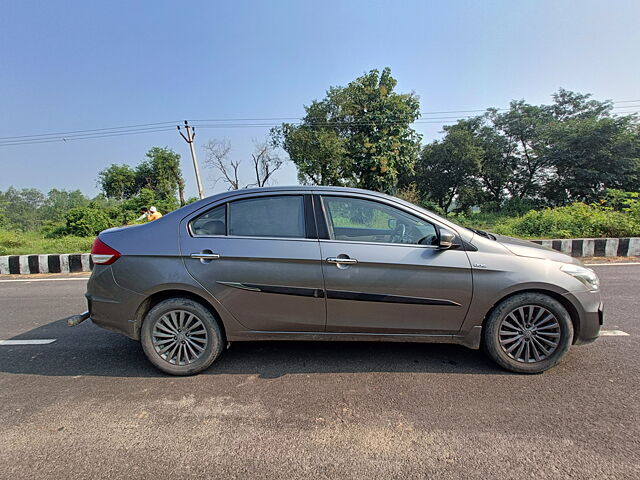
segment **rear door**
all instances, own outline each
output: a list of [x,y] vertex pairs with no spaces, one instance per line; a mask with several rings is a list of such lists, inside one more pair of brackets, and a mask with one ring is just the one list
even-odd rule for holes
[[297,192],[289,194],[277,194],[262,194],[243,197],[215,205],[184,220],[181,226],[181,250],[187,270],[207,290],[246,328],[255,331],[325,331],[325,309],[320,251],[313,219],[311,195]]
[[322,195],[322,210],[317,209],[317,217],[326,217],[326,223],[318,227],[327,230],[322,236],[328,237],[320,240],[327,301],[327,332],[392,333],[416,333],[449,334],[458,332],[464,320],[472,297],[472,280],[470,264],[465,251],[461,249],[441,250],[437,248],[439,226],[393,204],[361,196],[336,195]]

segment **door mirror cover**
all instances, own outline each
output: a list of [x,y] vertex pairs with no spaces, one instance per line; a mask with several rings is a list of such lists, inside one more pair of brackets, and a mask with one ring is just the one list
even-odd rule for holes
[[447,229],[441,228],[439,232],[439,241],[438,245],[440,249],[448,249],[452,247],[455,239],[455,234]]

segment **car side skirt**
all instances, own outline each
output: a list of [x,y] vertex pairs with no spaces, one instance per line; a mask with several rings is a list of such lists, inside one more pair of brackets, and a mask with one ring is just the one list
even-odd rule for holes
[[458,344],[473,349],[479,349],[481,338],[482,326],[475,326],[468,333],[459,335],[439,334],[415,334],[363,333],[303,332],[259,331],[237,331],[228,335],[229,342],[238,341],[360,341],[383,342],[441,343]]

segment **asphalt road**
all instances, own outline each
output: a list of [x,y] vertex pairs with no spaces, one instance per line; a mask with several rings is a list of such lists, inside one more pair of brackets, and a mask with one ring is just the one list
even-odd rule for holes
[[501,371],[480,353],[457,346],[389,343],[234,343],[207,372],[196,377],[178,378],[161,375],[148,364],[138,343],[85,322],[72,330],[59,319],[83,310],[84,280],[0,283],[0,339],[56,339],[45,345],[0,345],[0,478],[288,478],[640,478],[640,321],[640,266],[596,266],[602,280],[606,311],[605,329],[625,331],[629,336],[602,337],[593,345],[574,347],[561,365],[541,375],[523,376]]

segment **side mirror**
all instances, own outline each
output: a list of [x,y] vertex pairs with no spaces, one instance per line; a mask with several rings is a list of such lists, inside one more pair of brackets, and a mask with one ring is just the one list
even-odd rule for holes
[[455,238],[455,234],[447,229],[441,228],[439,234],[439,241],[438,245],[440,249],[448,249],[452,247]]
[[397,226],[397,219],[395,218],[389,218],[387,224],[388,222],[388,227],[391,229],[395,229]]

